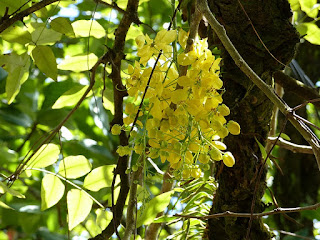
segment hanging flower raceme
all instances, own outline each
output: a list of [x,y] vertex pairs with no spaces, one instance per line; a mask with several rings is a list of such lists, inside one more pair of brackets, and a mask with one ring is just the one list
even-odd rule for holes
[[[138,36],[136,40],[140,62],[135,62],[134,66],[130,65],[128,69],[129,77],[126,84],[129,96],[136,100],[147,90],[136,127],[141,134],[135,134],[133,151],[139,155],[144,154],[153,159],[160,158],[162,162],[168,161],[173,168],[180,172],[183,178],[194,177],[200,177],[202,169],[211,161],[222,161],[228,167],[232,167],[236,162],[231,152],[226,152],[227,147],[222,141],[230,133],[237,136],[240,132],[240,125],[233,120],[228,121],[224,118],[230,114],[230,110],[223,102],[222,96],[223,90],[223,83],[219,76],[220,72],[219,64],[222,58],[216,58],[208,48],[206,39],[201,40],[196,39],[191,50],[187,53],[182,52],[177,55],[177,65],[172,62],[173,53],[171,44],[177,37],[177,31],[161,30],[153,40],[147,35]],[[138,111],[138,107],[132,103],[127,103],[125,110],[126,115],[122,129],[129,129]],[[150,79],[152,68],[147,66],[150,59],[155,57],[161,50],[163,54]],[[186,45],[188,33],[180,29],[178,37],[178,41],[182,50]],[[179,77],[178,66],[188,66],[187,74]],[[122,147],[117,150],[119,154],[129,154],[128,147]],[[120,133],[119,125],[113,131],[113,133]],[[149,77],[150,82],[147,88]],[[141,64],[146,68],[141,68]]]

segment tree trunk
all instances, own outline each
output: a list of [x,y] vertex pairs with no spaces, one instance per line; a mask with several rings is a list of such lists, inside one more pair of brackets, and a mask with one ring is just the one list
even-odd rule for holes
[[[223,46],[218,47],[222,49],[223,65],[223,76],[226,92],[223,96],[225,102],[231,109],[230,119],[237,121],[241,126],[241,134],[237,136],[230,136],[225,140],[229,150],[235,155],[236,163],[234,167],[217,166],[217,172],[223,167],[222,173],[216,175],[219,185],[213,203],[211,214],[225,211],[242,212],[251,212],[251,205],[256,187],[254,212],[262,212],[265,207],[261,200],[265,190],[266,169],[264,166],[261,178],[257,179],[257,173],[262,161],[261,154],[255,138],[261,143],[265,145],[272,113],[273,105],[266,97],[238,68],[228,54],[224,51]],[[284,67],[271,56],[270,52],[282,63],[287,64],[293,56],[296,43],[299,39],[295,30],[289,22],[291,14],[289,5],[286,0],[273,0],[269,1],[257,0],[251,0],[241,1],[255,28],[268,50],[262,44],[237,0],[209,0],[209,6],[216,17],[225,27],[228,35],[233,43],[245,60],[259,76],[269,84],[272,84],[272,73]],[[208,220],[208,239],[219,239],[228,240],[245,239],[249,222],[249,218],[235,218],[227,217]],[[260,219],[252,222],[250,234],[250,239],[255,240],[271,239],[271,234],[264,226]],[[219,44],[215,36],[209,40],[211,47]]]

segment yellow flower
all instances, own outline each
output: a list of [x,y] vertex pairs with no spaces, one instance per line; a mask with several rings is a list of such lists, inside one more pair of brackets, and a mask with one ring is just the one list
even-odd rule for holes
[[120,135],[121,131],[121,126],[118,124],[114,124],[116,125],[113,125],[111,129],[111,133],[114,135]]
[[232,135],[239,135],[240,133],[240,125],[236,122],[232,120],[230,120],[227,125],[227,127],[229,131]]
[[223,161],[226,166],[228,167],[232,167],[235,163],[235,159],[231,152],[228,152],[224,153],[223,157]]

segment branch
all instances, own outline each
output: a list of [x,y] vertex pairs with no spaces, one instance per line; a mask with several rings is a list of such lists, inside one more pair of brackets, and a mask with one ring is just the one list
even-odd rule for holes
[[[282,86],[283,88],[296,94],[303,99],[308,100],[320,98],[320,96],[318,92],[314,88],[310,87],[295,79],[287,75],[281,71],[278,71],[273,74],[275,82]],[[319,108],[320,108],[320,103],[318,102],[312,103]]]
[[131,176],[131,182],[129,200],[127,208],[127,212],[126,227],[124,235],[123,240],[130,240],[132,234],[136,228],[137,215],[136,217],[134,213],[138,209],[136,208],[137,202],[137,188],[139,180],[143,170],[143,164],[145,155],[141,155],[137,165],[140,164],[140,165],[137,171],[133,172]]
[[31,14],[36,11],[45,7],[55,2],[59,1],[61,0],[44,0],[40,2],[39,2],[24,10],[20,12],[15,15],[10,17],[7,19],[1,20],[4,22],[1,22],[0,27],[0,33],[4,31],[4,30],[8,28],[16,22],[19,21],[23,21],[23,18]]
[[124,14],[128,13],[123,9],[119,7],[116,3],[112,1],[112,4],[110,4],[104,1],[100,0],[92,0],[95,2],[106,6],[116,10],[121,13]]
[[312,205],[303,207],[289,208],[277,208],[273,210],[268,212],[258,213],[237,213],[228,211],[221,213],[214,214],[205,216],[184,215],[177,214],[173,216],[179,217],[186,218],[194,218],[202,220],[217,218],[224,217],[234,217],[249,218],[251,217],[256,218],[260,218],[264,216],[287,213],[298,212],[309,210],[315,210],[319,208],[320,207],[320,203],[319,203]]
[[[310,146],[304,145],[300,145],[287,141],[280,137],[277,142],[276,145],[278,145],[278,146],[291,151],[295,153],[313,154],[312,148]],[[273,144],[276,142],[277,137],[268,137],[268,142],[269,142]]]
[[[139,0],[129,0],[127,4],[126,13],[121,20],[117,29],[115,32],[115,39],[113,48],[109,50],[112,52],[112,58],[110,62],[112,67],[112,71],[109,77],[112,81],[114,94],[114,106],[115,112],[114,117],[110,125],[118,124],[123,126],[123,99],[127,94],[125,86],[123,86],[121,76],[121,62],[125,57],[124,53],[125,39],[128,31],[132,23],[138,18],[137,11],[139,3]],[[124,156],[119,158],[114,173],[111,189],[112,193],[112,207],[113,219],[105,229],[98,235],[90,239],[97,240],[102,240],[110,238],[115,231],[117,234],[117,227],[119,226],[125,204],[129,190],[129,182],[128,175],[125,173],[128,166],[128,156]],[[116,204],[114,205],[113,191],[114,187],[115,179],[118,174],[121,180],[120,187],[120,192]],[[128,145],[128,138],[125,132],[121,131],[119,138],[121,147]]]
[[316,135],[315,135],[305,123],[295,117],[293,109],[288,106],[283,100],[276,95],[273,88],[265,83],[250,67],[241,56],[228,37],[225,29],[216,19],[213,15],[208,6],[206,0],[198,0],[197,9],[202,12],[213,29],[221,41],[225,48],[233,59],[235,63],[259,89],[271,100],[288,119],[292,124],[300,133],[304,138],[311,146],[317,162],[319,170],[320,172],[320,142]]

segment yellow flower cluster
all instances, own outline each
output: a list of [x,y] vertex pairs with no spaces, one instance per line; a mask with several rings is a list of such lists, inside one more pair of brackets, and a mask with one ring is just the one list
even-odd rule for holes
[[[180,170],[184,178],[201,176],[201,167],[211,160],[218,161],[222,160],[227,167],[231,167],[235,164],[235,160],[231,152],[225,152],[227,147],[222,141],[229,133],[236,135],[240,133],[240,125],[234,121],[228,121],[224,118],[231,113],[229,109],[223,102],[222,95],[223,81],[219,78],[220,70],[219,64],[222,58],[216,58],[208,48],[206,39],[201,40],[197,39],[194,43],[192,50],[187,53],[183,52],[177,55],[177,67],[184,66],[188,67],[187,74],[182,77],[172,60],[172,48],[171,43],[178,37],[181,51],[186,45],[188,34],[180,29],[178,36],[175,30],[168,31],[162,30],[157,35],[154,41],[147,36],[138,36],[136,40],[140,62],[135,62],[134,66],[129,65],[128,70],[130,75],[126,84],[129,96],[135,99],[143,95],[153,69],[148,66],[148,62],[156,57],[160,50],[164,53],[154,70],[149,83],[141,112],[137,126],[143,128],[147,134],[147,141],[143,141],[138,137],[135,142],[134,151],[138,154],[146,153],[151,158],[160,158],[162,162],[168,161],[174,169]],[[133,103],[128,103],[124,109],[127,116],[124,120],[125,125],[130,126],[133,122],[138,109]],[[118,152],[122,154],[128,154],[128,149],[122,147]],[[120,133],[119,125],[112,132]],[[146,67],[141,68],[141,64]],[[147,119],[142,121],[143,117]]]

